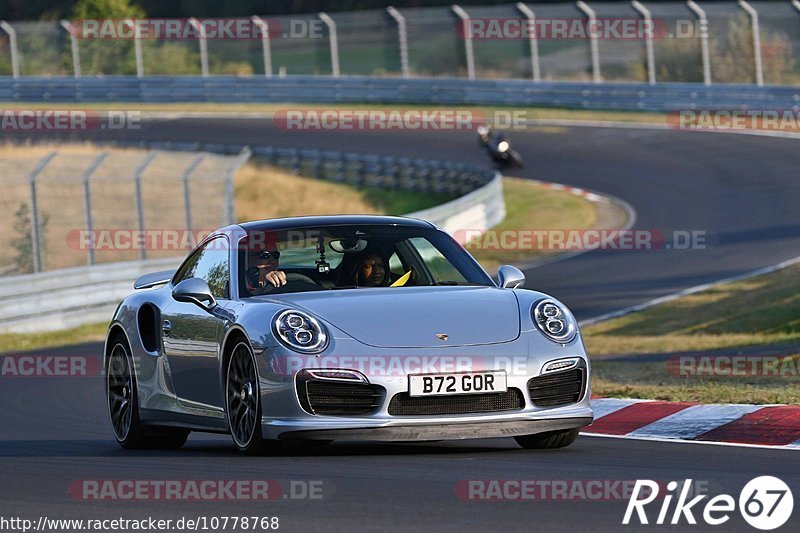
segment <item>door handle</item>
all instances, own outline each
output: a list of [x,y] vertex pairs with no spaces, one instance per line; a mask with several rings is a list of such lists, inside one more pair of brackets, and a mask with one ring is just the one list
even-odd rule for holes
[[162,332],[164,336],[169,336],[172,330],[172,325],[169,320],[164,320],[162,324]]

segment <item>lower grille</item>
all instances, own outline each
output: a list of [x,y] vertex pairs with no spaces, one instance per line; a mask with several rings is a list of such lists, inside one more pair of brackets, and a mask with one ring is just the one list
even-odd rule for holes
[[582,396],[585,386],[585,370],[581,368],[576,368],[571,370],[547,374],[530,379],[527,384],[532,403],[536,406],[543,407],[550,407],[564,405],[578,402]]
[[316,381],[312,380],[298,383],[298,391],[301,404],[305,410],[313,414],[339,416],[365,415],[373,412],[379,408],[382,402],[383,394],[383,389],[379,386],[361,383],[352,383],[329,381]]
[[524,397],[521,391],[515,388],[511,388],[504,393],[478,394],[465,394],[446,396],[411,397],[407,392],[397,394],[391,399],[388,409],[389,415],[435,415],[480,413],[523,409],[524,405]]

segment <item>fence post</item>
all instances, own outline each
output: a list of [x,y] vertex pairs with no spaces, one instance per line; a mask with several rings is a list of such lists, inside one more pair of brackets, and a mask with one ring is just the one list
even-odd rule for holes
[[185,214],[185,225],[191,236],[191,243],[193,247],[196,243],[194,241],[191,203],[190,192],[190,177],[203,160],[205,158],[205,154],[199,154],[191,161],[182,174],[183,190]]
[[760,33],[758,12],[746,0],[739,0],[739,6],[749,15],[751,22],[754,52],[754,64],[756,83],[759,86],[763,86],[764,82],[763,73]]
[[692,0],[687,0],[688,7],[697,15],[700,28],[701,48],[704,83],[707,86],[712,84],[711,78],[710,61],[709,44],[708,23],[705,11]]
[[323,12],[319,12],[318,16],[328,28],[330,48],[332,71],[332,75],[336,77],[340,76],[339,54],[338,47],[338,37],[336,24],[330,16]]
[[207,46],[207,42],[205,29],[196,18],[193,17],[188,20],[189,24],[194,28],[198,35],[201,65],[201,73],[204,78],[209,77],[208,53]]
[[131,19],[127,19],[126,22],[130,23],[134,33],[134,48],[137,78],[141,78],[144,76],[143,53],[141,40],[140,25]]
[[402,78],[408,78],[409,74],[408,51],[407,32],[405,17],[401,15],[399,11],[391,5],[387,9],[388,14],[396,21],[398,29],[399,49],[401,65]]
[[95,243],[93,232],[92,203],[90,181],[92,175],[103,161],[108,157],[109,152],[103,152],[95,158],[82,175],[82,179],[84,195],[84,202],[86,221],[86,230],[91,240],[91,243],[87,251],[88,257],[88,264],[92,265],[96,264],[94,247]]
[[600,83],[602,80],[599,57],[599,48],[596,31],[596,14],[586,3],[581,0],[579,0],[576,5],[581,11],[587,15],[589,27],[589,38],[592,65],[593,77],[593,83]]
[[469,17],[466,11],[462,7],[457,4],[453,4],[451,8],[454,14],[460,19],[462,26],[462,30],[464,42],[468,77],[468,79],[475,79],[475,67],[473,43],[472,41],[469,24]]
[[[149,165],[159,153],[158,151],[151,151],[134,171],[135,197],[135,204],[137,216],[138,229],[142,235],[144,235],[145,227],[142,193],[141,179],[144,172]],[[144,261],[147,257],[146,246],[140,249],[140,259]]]
[[227,169],[225,179],[225,201],[222,226],[236,223],[235,197],[234,184],[234,177],[237,171],[252,157],[253,153],[249,146],[244,146],[241,151],[231,166]]
[[5,21],[0,21],[0,27],[9,37],[9,44],[11,59],[12,73],[13,79],[19,78],[20,74],[19,67],[19,59],[16,32],[12,26]]
[[61,20],[60,23],[61,27],[67,31],[70,35],[72,58],[74,74],[75,78],[81,78],[81,66],[79,52],[79,43],[71,24],[69,20]]
[[541,81],[540,70],[540,63],[538,45],[538,36],[535,24],[536,19],[535,14],[527,5],[522,2],[518,2],[516,5],[517,10],[521,12],[527,19],[530,27],[533,31],[529,31],[529,43],[531,55],[532,76],[534,81]]
[[30,188],[31,214],[31,233],[32,249],[33,269],[35,273],[41,272],[43,268],[42,240],[38,202],[37,179],[46,167],[57,154],[57,152],[51,152],[41,159],[29,175],[28,179]]
[[645,33],[645,42],[648,76],[648,80],[649,84],[654,85],[656,82],[656,74],[654,53],[653,38],[654,26],[651,13],[646,7],[637,0],[633,0],[632,3],[633,8],[641,14],[646,24]]
[[272,77],[272,67],[271,46],[268,22],[255,15],[250,18],[256,26],[257,25],[262,33],[261,40],[265,77]]

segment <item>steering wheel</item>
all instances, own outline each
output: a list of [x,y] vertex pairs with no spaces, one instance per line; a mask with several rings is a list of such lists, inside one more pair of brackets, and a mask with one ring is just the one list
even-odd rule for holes
[[317,285],[317,283],[310,277],[303,274],[297,273],[286,273],[286,277],[287,283],[297,281]]

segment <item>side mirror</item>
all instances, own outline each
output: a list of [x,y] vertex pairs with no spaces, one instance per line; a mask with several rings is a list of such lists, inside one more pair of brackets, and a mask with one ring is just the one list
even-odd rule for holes
[[525,284],[526,279],[524,274],[516,267],[509,265],[503,265],[499,267],[497,275],[499,284],[500,287],[507,288],[517,288]]
[[172,292],[173,297],[176,301],[194,303],[208,312],[216,306],[216,301],[207,282],[200,278],[189,278],[182,281],[175,286]]

